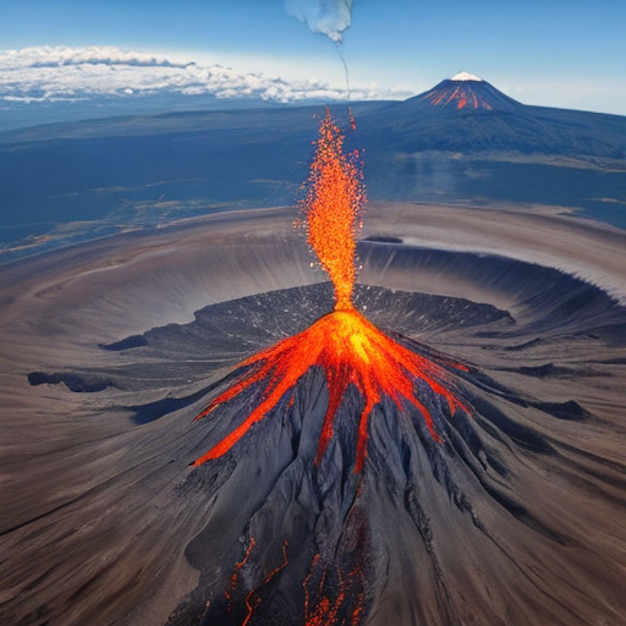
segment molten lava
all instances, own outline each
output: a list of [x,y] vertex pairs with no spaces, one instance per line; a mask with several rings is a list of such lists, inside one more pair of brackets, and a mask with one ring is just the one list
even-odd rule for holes
[[[352,296],[356,270],[355,256],[356,238],[365,197],[358,153],[344,154],[343,148],[344,137],[328,112],[321,124],[305,202],[309,242],[335,286],[335,310],[322,317],[305,330],[245,360],[240,366],[246,369],[232,387],[216,397],[195,419],[200,419],[253,385],[266,385],[260,402],[244,421],[205,454],[193,462],[194,467],[224,455],[258,422],[266,417],[283,398],[293,397],[298,381],[313,367],[322,369],[326,378],[329,398],[315,462],[319,463],[333,435],[335,417],[349,386],[356,388],[365,403],[356,426],[358,433],[354,472],[362,472],[367,452],[368,421],[375,406],[386,397],[391,399],[401,411],[410,405],[420,412],[433,438],[439,441],[429,410],[416,395],[416,387],[421,382],[446,401],[451,415],[458,408],[468,412],[446,383],[446,369],[422,356],[415,354],[380,331],[353,307]],[[454,363],[454,367],[465,370],[464,366]]]

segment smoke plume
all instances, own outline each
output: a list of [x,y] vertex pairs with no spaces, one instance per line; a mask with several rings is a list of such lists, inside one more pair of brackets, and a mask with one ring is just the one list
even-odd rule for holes
[[351,25],[352,0],[285,0],[285,10],[287,14],[307,24],[313,32],[325,35],[339,45],[343,40],[343,34]]

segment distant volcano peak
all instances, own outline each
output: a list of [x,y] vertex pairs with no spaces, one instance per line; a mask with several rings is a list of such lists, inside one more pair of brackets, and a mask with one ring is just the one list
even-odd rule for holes
[[415,97],[414,100],[435,109],[453,112],[461,111],[465,112],[478,111],[497,111],[517,109],[524,105],[509,97],[478,76],[462,71],[449,79],[445,79],[430,90]]

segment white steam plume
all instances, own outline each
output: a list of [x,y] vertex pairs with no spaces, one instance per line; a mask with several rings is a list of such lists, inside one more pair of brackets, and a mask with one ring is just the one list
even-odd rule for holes
[[313,32],[326,35],[337,44],[343,43],[343,33],[351,26],[351,13],[353,0],[285,0],[285,10],[287,14],[307,24]]

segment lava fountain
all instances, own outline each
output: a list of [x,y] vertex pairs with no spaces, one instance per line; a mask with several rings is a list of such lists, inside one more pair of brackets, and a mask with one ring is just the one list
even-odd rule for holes
[[[429,410],[416,393],[417,384],[423,383],[446,403],[452,416],[459,409],[469,414],[469,408],[460,400],[448,381],[445,367],[404,347],[379,330],[354,308],[352,297],[356,273],[356,242],[366,198],[359,153],[344,151],[344,136],[328,109],[321,125],[303,203],[308,241],[335,288],[335,309],[316,321],[304,331],[250,357],[240,364],[244,372],[231,387],[216,397],[195,419],[201,419],[251,386],[261,384],[265,386],[261,401],[246,419],[207,452],[193,462],[194,467],[224,455],[258,422],[268,416],[282,399],[293,395],[297,382],[312,368],[320,368],[325,375],[329,398],[315,462],[319,463],[333,435],[335,416],[349,387],[354,386],[365,404],[356,426],[358,433],[354,472],[361,473],[367,455],[368,421],[374,407],[388,397],[401,410],[410,405],[420,412],[433,439],[440,441]],[[446,366],[466,371],[464,364],[448,361]]]

